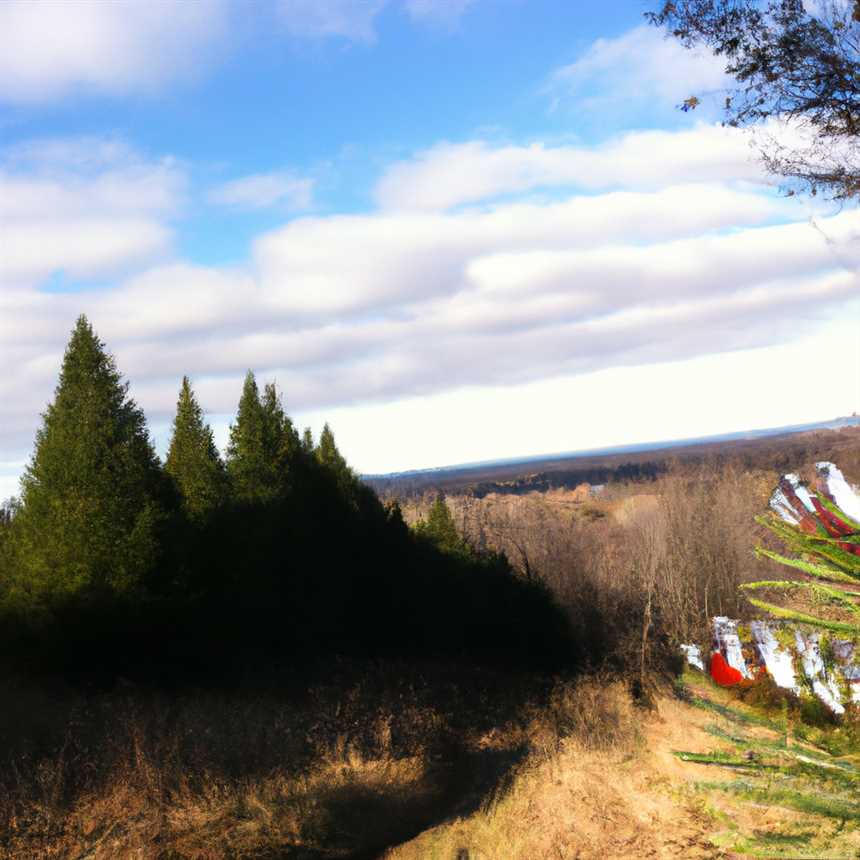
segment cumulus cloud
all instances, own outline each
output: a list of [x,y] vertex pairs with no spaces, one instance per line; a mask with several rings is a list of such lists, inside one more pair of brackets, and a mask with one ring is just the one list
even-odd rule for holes
[[572,146],[548,146],[539,142],[527,145],[493,145],[483,140],[440,144],[390,166],[379,180],[375,192],[379,205],[389,209],[441,210],[507,195],[562,186],[587,190],[615,188],[659,188],[672,183],[722,181],[765,182],[763,172],[745,134],[737,129],[703,125],[681,132],[655,131],[634,131],[612,139],[596,147]]
[[171,159],[145,160],[120,142],[85,138],[40,141],[11,148],[0,154],[0,229],[4,238],[4,252],[0,258],[0,285],[37,283],[57,271],[76,277],[94,277],[117,273],[134,264],[141,265],[168,251],[172,233],[166,222],[181,205],[185,191],[184,171]]
[[832,313],[855,296],[860,258],[860,211],[846,211],[819,222],[819,230],[803,222],[772,223],[776,213],[785,220],[787,203],[759,194],[719,186],[684,185],[651,192],[610,192],[552,203],[502,204],[485,211],[425,214],[397,213],[301,218],[260,238],[247,268],[230,270],[177,263],[151,268],[109,290],[50,296],[26,287],[0,292],[0,361],[18,371],[0,380],[0,399],[12,407],[4,418],[3,447],[30,432],[53,384],[66,336],[77,313],[85,311],[116,354],[137,395],[152,417],[164,419],[173,408],[178,380],[184,372],[196,376],[205,407],[217,413],[232,412],[245,368],[280,379],[292,410],[396,399],[466,386],[504,385],[622,365],[671,360],[780,342],[821,314]]
[[227,0],[200,0],[179,3],[156,0],[7,0],[0,4],[0,100],[25,103],[43,101],[79,91],[113,95],[152,90],[178,78],[194,74],[219,46],[225,27]]
[[277,207],[293,211],[309,208],[312,204],[314,181],[288,172],[274,172],[247,176],[223,184],[213,189],[209,195],[209,201],[217,205],[245,211]]
[[[653,184],[647,181],[642,132],[595,148],[508,147],[503,153],[483,143],[462,150],[470,169],[452,169],[456,154],[438,149],[397,167],[405,202],[396,197],[396,184],[380,185],[383,208],[363,214],[303,216],[258,237],[243,267],[202,266],[161,256],[169,245],[171,220],[186,196],[183,169],[171,160],[145,159],[116,140],[42,141],[7,150],[0,159],[0,230],[14,238],[0,270],[0,363],[16,371],[0,376],[0,402],[6,403],[0,437],[0,457],[13,461],[28,448],[41,410],[51,395],[67,335],[78,313],[85,312],[113,351],[151,419],[164,421],[172,411],[181,374],[193,375],[205,407],[214,413],[231,413],[247,367],[279,380],[292,411],[398,399],[472,386],[503,386],[645,362],[668,361],[784,342],[822,317],[847,307],[857,292],[860,256],[860,210],[846,210],[809,224],[797,202],[776,197],[747,170],[734,138],[707,127],[660,137]],[[43,278],[57,270],[79,275],[115,273],[115,287],[48,293]],[[255,188],[246,176],[222,200],[235,205],[282,199],[283,186]],[[699,143],[700,168],[683,164],[692,140]],[[537,188],[553,190],[552,198],[508,198]],[[457,190],[456,172],[480,177],[473,186]]]
[[599,38],[574,62],[555,71],[551,81],[563,96],[576,100],[581,109],[591,110],[635,104],[649,104],[654,111],[661,105],[671,107],[695,92],[698,96],[727,88],[729,80],[724,71],[725,62],[709,53],[686,49],[674,39],[668,38],[658,28],[642,25],[614,38]]

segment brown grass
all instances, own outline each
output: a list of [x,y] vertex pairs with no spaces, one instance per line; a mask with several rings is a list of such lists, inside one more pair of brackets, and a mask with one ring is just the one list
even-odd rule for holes
[[470,815],[490,798],[502,799],[519,764],[533,757],[548,761],[560,753],[566,738],[578,737],[583,749],[634,748],[635,722],[627,696],[619,684],[557,682],[548,690],[525,679],[489,674],[476,677],[392,680],[392,667],[348,685],[342,677],[312,688],[294,701],[244,690],[226,694],[205,693],[170,697],[129,690],[53,703],[40,691],[17,689],[19,716],[28,707],[54,709],[50,718],[34,713],[28,725],[2,726],[11,753],[0,776],[0,859],[11,860],[50,858],[165,860],[225,860],[229,858],[372,858],[453,816]]
[[[699,785],[735,779],[708,765],[679,760],[675,752],[730,752],[729,733],[775,742],[781,734],[761,724],[738,725],[659,690],[649,711],[633,703],[626,685],[607,676],[555,682],[547,689],[527,688],[521,679],[501,676],[437,680],[433,688],[394,681],[390,667],[385,687],[378,676],[357,684],[310,688],[299,703],[236,692],[219,696],[202,692],[178,701],[145,696],[139,691],[113,693],[90,706],[89,716],[72,707],[61,744],[52,755],[19,755],[14,773],[4,769],[0,827],[0,855],[3,859],[70,858],[77,860],[321,860],[327,858],[406,860],[521,860],[739,857],[734,844],[777,844],[788,835],[828,851],[797,856],[848,857],[860,849],[860,828]],[[755,706],[703,682],[702,694],[737,711],[755,712]]]
[[385,855],[386,860],[453,860],[460,857],[475,860],[557,860],[561,858],[636,860],[643,858],[712,858],[728,856],[707,840],[714,823],[698,804],[677,791],[690,777],[669,750],[678,742],[683,749],[690,745],[691,718],[700,719],[690,708],[665,697],[660,700],[659,709],[646,714],[633,708],[625,691],[616,684],[600,685],[591,683],[571,693],[577,701],[574,707],[582,720],[577,729],[548,749],[536,748],[520,767],[507,794],[489,800],[477,813],[441,825]]

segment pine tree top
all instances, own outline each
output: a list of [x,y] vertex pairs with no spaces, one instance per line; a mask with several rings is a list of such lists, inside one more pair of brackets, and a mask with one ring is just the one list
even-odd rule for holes
[[174,479],[181,494],[186,511],[194,517],[201,517],[219,505],[223,499],[225,490],[225,478],[224,467],[215,444],[211,428],[204,421],[202,410],[195,396],[188,377],[183,376],[165,469]]

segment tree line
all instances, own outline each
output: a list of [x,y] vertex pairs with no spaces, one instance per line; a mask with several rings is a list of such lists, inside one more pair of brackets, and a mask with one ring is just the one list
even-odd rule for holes
[[58,660],[128,672],[137,667],[215,670],[250,652],[270,654],[377,653],[481,656],[526,661],[568,658],[566,621],[544,588],[517,575],[502,554],[475,551],[459,536],[442,498],[426,523],[410,531],[396,503],[384,504],[346,463],[327,424],[316,442],[310,430],[298,433],[273,382],[260,389],[252,371],[247,374],[223,459],[187,376],[182,379],[167,457],[162,464],[150,438],[143,411],[136,404],[112,357],[84,316],[79,317],[68,343],[53,400],[44,412],[18,499],[6,504],[0,517],[0,601],[6,650],[54,663]]

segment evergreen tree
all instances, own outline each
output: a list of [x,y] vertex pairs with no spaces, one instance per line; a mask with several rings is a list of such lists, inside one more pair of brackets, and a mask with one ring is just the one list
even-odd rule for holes
[[40,602],[79,593],[120,593],[136,589],[153,566],[158,554],[159,526],[164,517],[165,481],[147,431],[144,415],[128,394],[128,383],[123,383],[114,361],[84,316],[79,317],[66,350],[54,399],[43,415],[43,423],[37,433],[34,453],[23,477],[20,508],[13,519],[14,569],[16,597]]
[[341,494],[354,505],[360,505],[362,493],[361,488],[362,486],[356,474],[349,466],[336,445],[335,437],[327,422],[322,429],[318,443],[314,452],[314,456],[320,466],[334,478]]
[[354,495],[358,482],[356,475],[349,466],[337,447],[331,427],[326,422],[320,435],[320,439],[315,451],[316,460],[334,475],[341,490],[346,495]]
[[183,506],[191,518],[197,520],[202,519],[222,503],[226,489],[226,478],[225,469],[215,445],[211,428],[203,420],[203,415],[187,376],[183,376],[170,446],[164,469],[172,476],[181,494]]
[[283,409],[281,398],[274,383],[268,383],[264,388],[262,403],[264,426],[264,441],[267,458],[274,470],[283,473],[289,466],[299,450],[301,443],[294,425]]
[[345,460],[340,453],[337,447],[333,433],[328,424],[326,422],[321,433],[319,443],[316,449],[316,455],[319,462],[334,471],[339,472],[347,468]]
[[247,502],[267,501],[270,497],[270,465],[267,460],[267,422],[254,374],[249,370],[246,375],[235,424],[231,424],[226,464],[233,495],[238,501]]
[[310,427],[306,427],[303,432],[301,440],[301,448],[306,454],[313,455],[315,450],[315,445],[312,431]]
[[442,493],[439,493],[431,506],[426,520],[420,520],[415,527],[416,532],[432,541],[439,549],[447,553],[466,556],[470,554],[468,545],[458,532],[453,517]]

